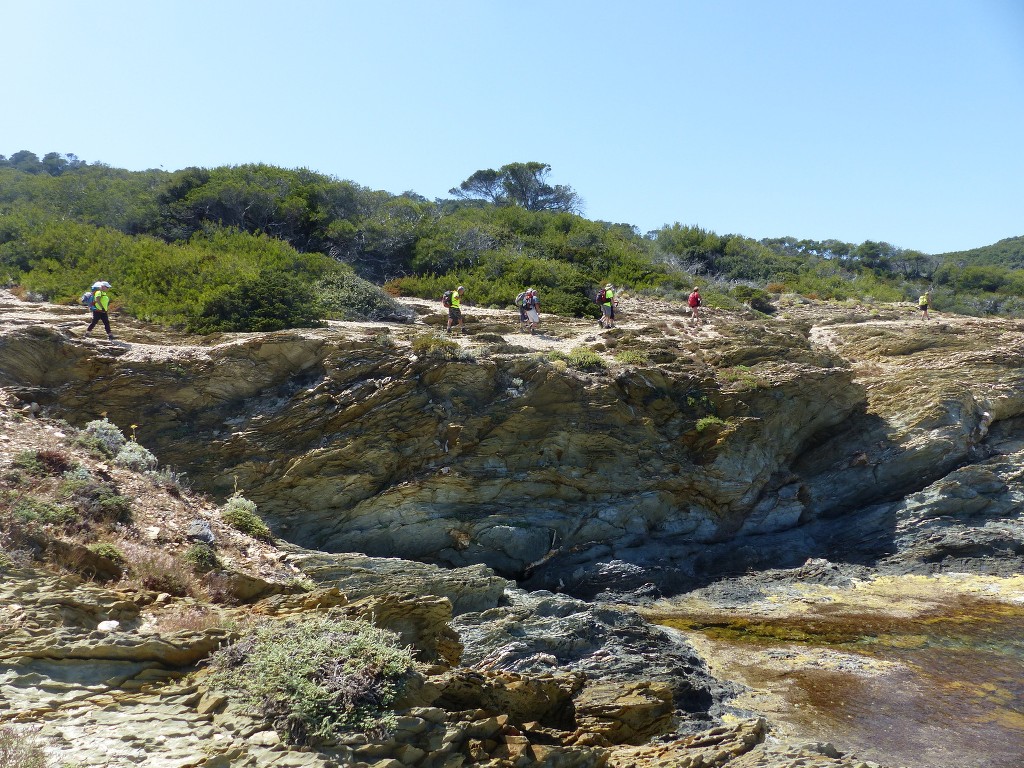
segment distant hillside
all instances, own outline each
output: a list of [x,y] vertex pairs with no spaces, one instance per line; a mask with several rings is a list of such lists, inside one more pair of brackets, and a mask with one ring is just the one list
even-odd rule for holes
[[966,265],[984,265],[999,266],[1011,269],[1024,269],[1024,235],[1001,240],[991,245],[964,251],[945,253],[938,256],[941,260],[955,263],[962,262]]
[[[412,191],[396,195],[304,169],[287,169],[261,164],[134,172],[81,161],[74,155],[20,151],[0,159],[0,283],[14,287],[22,296],[71,305],[98,278],[113,283],[115,310],[140,319],[203,334],[319,326],[327,320],[380,320],[401,310],[392,297],[401,296],[438,300],[444,291],[463,285],[471,305],[507,308],[527,286],[543,294],[545,312],[568,317],[598,317],[595,289],[606,284],[654,298],[682,301],[697,284],[708,307],[769,309],[771,294],[795,294],[834,301],[913,302],[927,289],[942,311],[978,315],[1024,316],[1024,237],[944,258],[874,240],[861,243],[781,237],[758,241],[738,234],[721,234],[676,222],[644,234],[631,224],[589,220],[578,213],[579,200],[570,186],[548,184],[549,164],[531,161],[478,170],[448,193],[453,197],[430,200]],[[189,301],[167,301],[186,294]]]

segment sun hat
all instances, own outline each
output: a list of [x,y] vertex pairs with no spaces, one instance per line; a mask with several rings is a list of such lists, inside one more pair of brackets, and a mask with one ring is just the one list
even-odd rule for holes
[[110,289],[112,287],[110,283],[106,281],[97,281],[90,287],[94,290]]
[[610,283],[605,286],[607,290],[608,289],[612,289],[613,287],[614,286]]
[[458,286],[457,291],[463,291],[465,290],[463,286]]

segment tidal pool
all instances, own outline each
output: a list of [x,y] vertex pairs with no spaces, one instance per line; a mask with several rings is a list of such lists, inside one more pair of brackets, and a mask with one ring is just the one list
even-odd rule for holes
[[1024,764],[1024,605],[978,600],[963,600],[921,615],[906,617],[830,612],[824,605],[811,615],[780,618],[755,618],[732,615],[667,616],[651,617],[657,622],[708,639],[718,672],[765,692],[769,721],[784,723],[790,735],[833,743],[838,749],[884,765],[914,768],[1022,768]]

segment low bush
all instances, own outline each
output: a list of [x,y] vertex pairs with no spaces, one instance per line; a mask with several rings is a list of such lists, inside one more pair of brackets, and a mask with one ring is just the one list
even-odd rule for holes
[[46,472],[43,464],[38,457],[37,452],[29,450],[25,450],[17,453],[12,461],[12,466],[18,470],[22,470],[34,476],[43,476]]
[[110,524],[131,522],[131,500],[119,494],[113,484],[93,479],[70,479],[65,477],[58,490],[64,500],[74,507],[85,521]]
[[76,521],[78,516],[74,508],[64,504],[55,504],[48,501],[30,496],[22,496],[13,500],[10,509],[15,518],[24,523],[39,523],[66,526]]
[[88,546],[91,551],[100,556],[108,559],[120,566],[124,566],[127,562],[124,553],[115,545],[105,542],[101,542]]
[[302,745],[329,742],[346,733],[360,733],[382,738],[394,727],[395,715],[390,708],[415,670],[411,650],[400,646],[395,635],[370,625],[324,614],[263,624],[211,657],[210,687],[237,698],[248,711],[267,722],[289,742]]
[[647,354],[638,350],[624,350],[615,354],[615,359],[621,363],[631,365],[645,365],[649,363],[649,358]]
[[596,351],[587,347],[581,346],[573,349],[566,355],[559,353],[552,353],[551,357],[554,359],[561,359],[565,361],[567,365],[578,370],[603,369],[606,365],[604,360]]
[[75,468],[75,463],[65,451],[51,449],[46,449],[37,451],[22,451],[17,454],[12,462],[12,466],[26,471],[35,476],[60,475]]
[[238,331],[273,331],[297,327],[318,327],[322,325],[319,308],[310,285],[297,277],[279,273],[267,273],[223,285],[204,301],[198,314],[188,319],[186,327],[189,331],[203,334]]
[[401,304],[377,286],[352,274],[337,273],[326,276],[315,283],[313,287],[313,293],[322,310],[330,319],[353,321],[386,321],[411,322],[415,316],[414,312]]
[[184,561],[189,564],[194,572],[200,574],[207,573],[220,567],[220,563],[215,551],[209,545],[200,543],[194,545],[187,550],[183,557]]
[[133,441],[129,441],[119,450],[114,460],[117,464],[140,472],[152,469],[156,467],[158,462],[156,456],[147,449],[138,443]]
[[744,285],[739,285],[732,289],[731,295],[739,301],[750,306],[753,310],[768,314],[774,313],[777,309],[772,305],[770,296],[766,291]]
[[83,430],[76,438],[75,442],[88,448],[97,450],[100,454],[106,457],[114,457],[128,441],[118,427],[105,418],[87,423]]
[[257,516],[257,507],[255,503],[239,495],[233,495],[219,511],[223,520],[237,530],[258,539],[269,541],[273,538],[269,527]]
[[151,470],[146,473],[157,487],[161,488],[171,495],[179,497],[185,492],[190,491],[190,484],[186,478],[186,472],[180,472],[169,467],[163,467],[163,468]]
[[710,415],[699,419],[696,423],[696,430],[699,432],[703,432],[709,429],[719,429],[726,426],[727,422],[716,416]]
[[450,339],[444,338],[435,334],[426,333],[418,336],[412,341],[412,350],[417,356],[445,360],[453,360],[458,358],[461,349],[458,343]]

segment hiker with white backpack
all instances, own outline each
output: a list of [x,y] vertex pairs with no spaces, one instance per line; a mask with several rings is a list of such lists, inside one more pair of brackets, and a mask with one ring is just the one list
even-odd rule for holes
[[102,322],[107,335],[108,340],[114,340],[109,321],[108,311],[110,302],[110,295],[106,292],[112,288],[111,284],[106,281],[98,281],[92,285],[91,290],[82,296],[82,302],[92,311],[92,319],[84,335],[89,336],[97,323]]
[[539,299],[536,289],[530,288],[516,296],[516,304],[520,314],[520,321],[524,328],[528,326],[531,334],[535,334],[539,323]]

